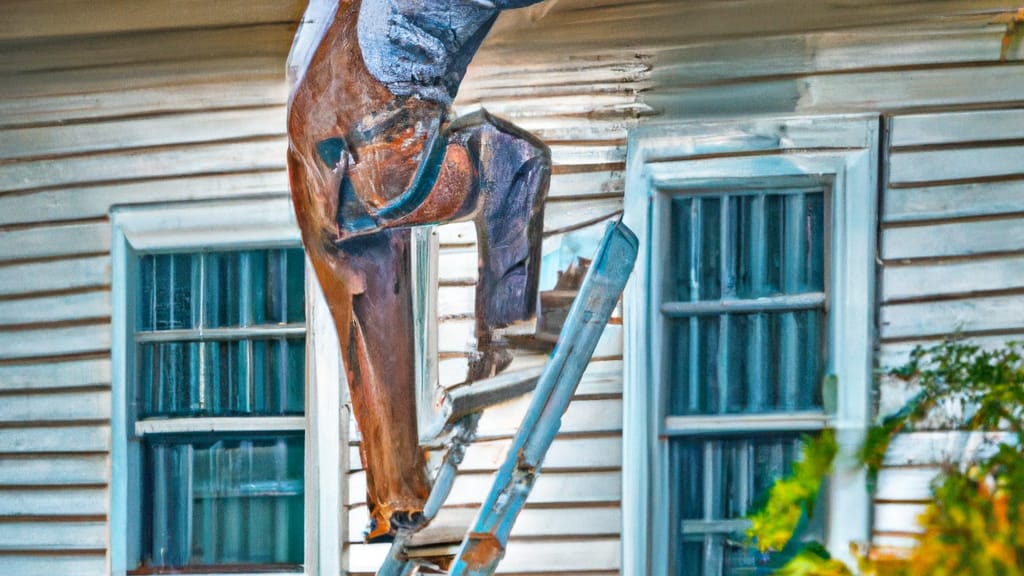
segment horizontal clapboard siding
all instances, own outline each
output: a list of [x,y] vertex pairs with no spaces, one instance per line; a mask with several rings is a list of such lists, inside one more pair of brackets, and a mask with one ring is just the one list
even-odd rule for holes
[[[931,344],[957,332],[985,347],[995,347],[1024,334],[1024,261],[1024,147],[1018,142],[1024,128],[1024,107],[893,115],[888,120],[888,179],[883,193],[879,333],[882,342],[878,363],[885,368],[900,365],[914,346]],[[880,476],[875,508],[875,542],[896,548],[914,544],[912,535],[920,531],[916,521],[930,497],[929,487],[943,462],[968,458],[978,449],[980,436],[938,431],[911,434],[896,440]],[[879,393],[880,412],[889,413],[911,397],[915,390],[897,379],[882,378]]]
[[[303,2],[210,5],[146,2],[122,6],[115,1],[83,4],[73,0],[45,5],[10,6],[0,31],[0,39],[28,31],[43,38],[5,43],[5,59],[0,65],[0,573],[23,575],[60,574],[94,576],[108,570],[111,390],[111,228],[108,215],[115,205],[287,195],[284,149],[286,86],[282,67]],[[182,21],[193,21],[193,29],[181,29]],[[117,17],[97,18],[111,9]],[[16,22],[37,24],[27,29]]]

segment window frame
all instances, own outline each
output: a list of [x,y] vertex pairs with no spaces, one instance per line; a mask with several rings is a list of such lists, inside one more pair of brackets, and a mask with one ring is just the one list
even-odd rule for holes
[[134,382],[134,339],[139,255],[148,253],[189,252],[297,247],[302,245],[289,198],[280,196],[244,199],[112,207],[112,392],[109,574],[122,576],[138,565],[141,554],[141,450],[139,432],[235,431],[302,430],[304,435],[304,575],[341,572],[341,546],[344,538],[342,512],[343,451],[347,448],[347,427],[342,425],[344,385],[336,336],[327,306],[307,260],[305,267],[306,349],[305,416],[225,418],[198,418],[137,422],[131,395]]
[[769,416],[727,420],[717,417],[687,417],[687,425],[704,426],[700,432],[714,432],[716,428],[734,430],[737,425],[751,431],[834,428],[842,450],[832,480],[826,529],[828,549],[838,558],[849,559],[848,543],[869,538],[870,504],[865,475],[848,465],[869,423],[874,335],[874,279],[878,186],[879,122],[877,115],[847,116],[764,118],[650,125],[633,130],[629,135],[624,220],[641,238],[637,269],[625,293],[623,488],[623,574],[666,576],[669,564],[669,524],[668,439],[673,430],[666,427],[664,378],[661,364],[654,361],[661,353],[661,263],[667,251],[657,247],[665,220],[664,201],[672,192],[698,189],[725,193],[736,188],[823,185],[832,208],[826,280],[828,337],[825,373],[835,375],[839,381],[833,414],[808,414],[798,422]]

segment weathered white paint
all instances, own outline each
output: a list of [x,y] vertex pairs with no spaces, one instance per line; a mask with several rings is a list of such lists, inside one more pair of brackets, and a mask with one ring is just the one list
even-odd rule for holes
[[35,364],[12,364],[0,365],[0,390],[9,391],[23,390],[27,393],[34,391],[55,388],[95,387],[110,384],[110,362],[108,358],[91,359],[41,363]]
[[908,222],[949,218],[979,216],[988,216],[1014,212],[1024,212],[1024,179],[1015,179],[1005,181],[902,188],[891,188],[886,191],[884,202],[884,217],[886,222]]
[[[1018,289],[1024,287],[1024,256],[1009,255],[958,261],[938,262],[907,266],[889,266],[884,269],[882,288],[882,301],[914,299],[960,294],[967,294],[980,291],[996,291]],[[984,283],[979,282],[978,278],[984,278]]]
[[[44,457],[0,456],[0,485],[20,485],[24,486],[35,485],[85,484],[102,484],[108,480],[108,457],[104,454],[72,454],[51,455]],[[0,537],[0,542],[5,541]]]
[[1024,174],[1024,146],[995,146],[969,147],[964,145],[949,149],[943,149],[908,152],[900,151],[892,151],[889,162],[889,185],[916,183],[928,181],[968,180]]
[[38,298],[22,298],[11,300],[0,300],[0,326],[18,325],[89,319],[105,319],[110,317],[110,298],[107,288],[66,295],[49,296]]
[[0,295],[6,296],[102,287],[109,285],[110,279],[110,258],[106,255],[77,258],[66,258],[61,260],[0,266]]

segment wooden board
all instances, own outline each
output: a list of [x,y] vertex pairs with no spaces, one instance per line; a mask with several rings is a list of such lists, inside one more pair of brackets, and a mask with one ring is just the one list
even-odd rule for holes
[[106,353],[110,351],[111,329],[108,319],[100,319],[94,323],[50,328],[37,328],[8,332],[0,331],[0,360],[68,355],[77,355],[95,353]]
[[1024,251],[1024,220],[1015,215],[1003,218],[980,220],[965,220],[944,222],[927,225],[900,227],[887,227],[882,229],[881,256],[886,260],[907,260],[919,258],[933,258]]
[[[109,465],[107,454],[62,454],[61,455],[29,456],[16,457],[12,455],[0,456],[0,486],[21,485],[19,486],[75,484],[100,484],[108,481]],[[0,537],[0,543],[5,540]]]
[[3,554],[0,558],[5,570],[10,574],[16,574],[20,576],[51,576],[55,574],[80,575],[87,575],[102,574],[107,568],[107,560],[102,551],[88,554],[69,554],[63,555],[30,553],[20,554]]
[[36,390],[44,390],[51,388],[94,387],[109,384],[111,380],[111,363],[108,357],[89,359],[76,359],[68,361],[25,364],[0,364],[0,390],[5,391],[23,390],[27,393]]
[[908,152],[895,152],[891,154],[889,162],[889,185],[904,184],[913,184],[931,181],[964,181],[1024,174],[1024,146],[1016,145],[1005,146],[980,146],[976,147],[958,146],[950,148]]
[[287,98],[287,87],[280,70],[270,71],[250,71],[242,77],[223,76],[204,83],[192,84],[166,83],[156,86],[126,87],[110,92],[64,93],[0,100],[0,126],[11,127],[47,124],[169,112],[198,111],[215,108],[283,105]]
[[110,449],[110,429],[108,424],[85,424],[69,426],[42,426],[11,428],[0,428],[0,445],[5,453],[66,452],[70,453],[89,452],[104,452]]
[[235,173],[176,177],[130,182],[116,182],[65,189],[60,188],[14,195],[0,196],[0,222],[7,224],[26,224],[102,217],[108,214],[112,206],[123,204],[136,204],[151,201],[167,202],[233,198],[257,195],[288,195],[287,173],[284,169],[258,170]]
[[[574,508],[526,508],[517,520],[511,533],[511,538],[542,538],[574,536],[602,537],[613,537],[618,535],[621,525],[621,510],[617,507],[578,507]],[[443,508],[425,532],[423,539],[435,542],[445,540],[458,543],[478,513],[478,507],[470,508]],[[365,507],[361,506],[353,509],[349,516],[349,542],[355,544],[363,542],[362,535],[368,525],[369,517]]]
[[13,325],[23,325],[69,321],[77,321],[85,319],[108,319],[111,313],[109,289],[103,289],[72,294],[34,298],[21,298],[13,300],[0,300],[0,328]]
[[900,115],[892,119],[890,130],[892,135],[890,145],[894,147],[945,144],[964,142],[980,142],[998,140],[1014,140],[1022,138],[1021,129],[1024,124],[1024,109],[1013,108],[993,110],[977,110],[957,112],[946,111],[935,113]]
[[1024,178],[1001,181],[900,188],[891,188],[886,190],[883,200],[883,221],[888,223],[982,216],[992,216],[1004,213],[1015,213],[1024,212]]
[[977,292],[1014,290],[1024,288],[1024,256],[1016,255],[1003,256],[968,260],[930,263],[908,266],[888,266],[883,270],[881,288],[882,301],[917,299],[932,299],[942,296],[962,294],[967,295]]
[[66,291],[86,288],[96,288],[108,286],[110,282],[110,256],[102,255],[23,264],[0,266],[0,295],[7,296],[34,294],[42,292]]
[[[92,521],[64,522],[33,522],[0,522],[0,552],[14,550],[66,551],[71,550],[105,550],[106,546],[107,528],[105,522]],[[4,559],[0,556],[0,563],[5,564]]]
[[1024,331],[1024,295],[1009,295],[988,297],[966,298],[945,301],[890,304],[882,307],[880,311],[880,335],[882,339],[918,338],[928,336],[943,336],[948,334],[996,331]]
[[[557,575],[576,574],[592,576],[611,576],[618,573],[620,562],[620,542],[618,538],[575,538],[571,537],[547,538],[540,540],[511,540],[504,558],[498,567],[496,574],[544,574]],[[348,546],[349,573],[353,575],[374,574],[383,562],[388,550],[388,545],[371,545],[360,544]]]
[[159,30],[170,26],[184,28],[217,27],[262,23],[297,22],[305,4],[297,0],[287,0],[283,2],[248,2],[237,0],[209,3],[198,0],[188,0],[171,4],[154,0],[115,0],[97,4],[88,0],[58,0],[44,3],[27,2],[9,5],[0,30],[0,39],[29,38],[119,33],[143,30]]
[[0,142],[0,160],[79,154],[122,149],[127,143],[134,148],[231,140],[261,136],[283,136],[285,132],[285,106],[274,105],[270,107],[206,112],[170,113],[137,118],[111,120],[77,124],[3,130]]
[[[541,473],[529,497],[529,503],[533,505],[548,505],[594,503],[617,503],[621,497],[621,473],[617,471],[603,472],[557,472]],[[466,473],[458,475],[446,505],[478,505],[486,497],[492,483],[492,473]],[[366,488],[364,472],[355,472],[348,475],[348,506],[355,506],[365,504]]]
[[283,138],[272,137],[240,142],[206,144],[177,147],[133,150],[125,149],[110,153],[0,165],[0,188],[11,191],[30,190],[122,180],[136,180],[210,173],[279,170],[284,168],[286,143]]
[[77,516],[104,515],[107,511],[107,491],[105,487],[85,487],[63,488],[59,487],[32,489],[17,488],[13,489],[9,488],[0,491],[0,517],[7,516],[62,516],[72,514]]
[[56,393],[49,392],[4,397],[0,405],[0,423],[6,424],[11,423],[25,424],[33,422],[63,422],[109,420],[111,413],[111,396],[108,390],[72,391]]

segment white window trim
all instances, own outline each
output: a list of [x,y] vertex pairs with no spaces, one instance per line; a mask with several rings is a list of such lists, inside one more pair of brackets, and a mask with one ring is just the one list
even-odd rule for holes
[[[849,116],[772,118],[646,126],[633,131],[629,136],[624,220],[641,238],[637,269],[625,293],[623,488],[623,575],[628,576],[666,576],[669,552],[663,536],[669,533],[667,470],[668,452],[664,432],[663,400],[651,368],[660,349],[661,317],[656,294],[652,294],[652,262],[657,255],[652,252],[652,214],[663,192],[687,188],[725,189],[728,181],[747,185],[770,184],[785,180],[814,178],[831,184],[833,210],[829,272],[829,355],[826,371],[838,378],[837,408],[826,423],[836,429],[841,451],[832,480],[826,541],[832,555],[850,562],[849,541],[866,541],[870,535],[870,501],[864,474],[850,465],[870,420],[874,326],[874,282],[878,181],[879,121],[877,116]],[[809,427],[821,427],[820,421],[803,423]]]
[[[132,379],[131,348],[137,254],[158,252],[266,248],[300,245],[300,237],[289,197],[278,196],[241,200],[116,207],[112,210],[112,373],[111,470],[109,534],[109,574],[121,576],[134,567],[140,543],[128,513],[139,500],[139,479],[129,477],[139,471],[139,447],[132,440],[139,428],[160,424],[136,422],[127,398]],[[306,271],[306,413],[304,417],[264,419],[244,423],[235,421],[230,426],[301,429],[305,432],[305,575],[338,574],[342,571],[342,543],[345,539],[341,489],[347,466],[347,418],[342,401],[345,390],[336,334],[324,299],[307,260]],[[201,418],[187,423],[196,429],[223,429],[218,418]]]

